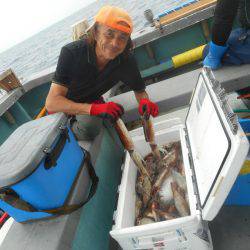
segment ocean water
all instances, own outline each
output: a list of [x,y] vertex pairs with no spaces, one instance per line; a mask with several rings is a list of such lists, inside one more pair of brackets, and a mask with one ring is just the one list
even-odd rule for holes
[[19,44],[0,54],[0,72],[9,68],[13,69],[22,82],[30,78],[32,75],[44,70],[57,64],[58,57],[62,46],[72,41],[72,30],[71,26],[75,23],[85,18],[91,23],[93,22],[93,17],[103,5],[109,4],[121,7],[127,10],[130,14],[132,16],[135,28],[134,30],[137,31],[148,25],[144,17],[144,10],[151,8],[155,16],[156,16],[165,10],[171,8],[180,4],[183,0],[131,0],[99,0],[95,2],[62,20]]

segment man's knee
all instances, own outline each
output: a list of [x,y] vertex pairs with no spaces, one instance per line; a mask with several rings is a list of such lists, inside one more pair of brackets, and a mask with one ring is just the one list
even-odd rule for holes
[[78,140],[93,140],[100,132],[102,125],[102,119],[101,119],[97,117],[92,117],[88,115],[78,115],[77,117],[76,115],[76,120],[73,124],[72,126],[72,130]]

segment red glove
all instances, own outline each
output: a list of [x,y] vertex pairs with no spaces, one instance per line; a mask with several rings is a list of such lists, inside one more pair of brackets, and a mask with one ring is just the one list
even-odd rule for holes
[[153,115],[151,116],[156,117],[158,115],[159,111],[158,105],[152,102],[148,99],[146,98],[144,98],[140,100],[139,107],[139,112],[142,116],[143,115],[145,111],[148,115]]
[[109,103],[97,104],[93,103],[91,106],[90,113],[90,115],[95,116],[102,117],[100,118],[108,119],[112,122],[116,121],[124,112],[124,110],[122,106],[116,103],[112,102],[107,102]]

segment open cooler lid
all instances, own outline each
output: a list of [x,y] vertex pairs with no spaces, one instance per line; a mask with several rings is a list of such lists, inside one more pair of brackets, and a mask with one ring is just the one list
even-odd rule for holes
[[17,128],[1,146],[0,149],[0,188],[12,185],[16,183],[32,173],[38,166],[40,162],[44,157],[46,155],[44,151],[45,148],[50,148],[57,138],[61,131],[60,127],[65,126],[67,121],[67,117],[62,113],[58,113],[52,115],[46,116],[42,118],[28,122]]
[[211,220],[216,216],[224,202],[239,172],[247,154],[249,147],[248,141],[239,125],[236,117],[227,102],[225,92],[221,87],[218,81],[215,80],[211,70],[204,68],[198,79],[198,82],[194,91],[186,120],[187,135],[191,153],[191,162],[193,166],[194,180],[198,195],[198,200],[202,213],[203,219],[207,220]]

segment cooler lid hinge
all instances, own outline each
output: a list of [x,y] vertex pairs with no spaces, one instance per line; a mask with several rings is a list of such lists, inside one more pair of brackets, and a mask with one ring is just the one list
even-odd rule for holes
[[220,104],[222,110],[225,116],[231,130],[234,135],[237,134],[238,128],[238,121],[237,116],[233,111],[229,104],[226,96],[226,92],[224,88],[223,89],[219,81],[215,79],[214,74],[213,76],[212,70],[206,67],[204,67],[204,71],[205,71],[208,78],[210,82],[218,100]]
[[191,170],[192,174],[191,176],[193,185],[194,193],[194,194],[197,198],[196,208],[201,211],[201,206],[198,189],[196,177],[194,168],[194,164],[192,155],[191,148],[188,135],[187,133],[187,129],[185,128],[184,127],[186,143],[188,151],[188,157]]

